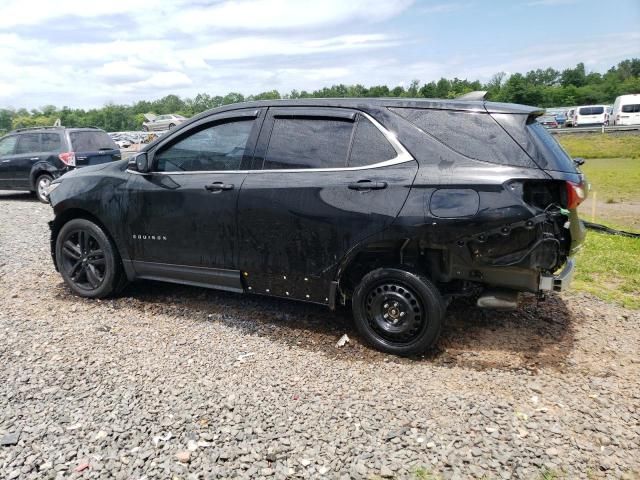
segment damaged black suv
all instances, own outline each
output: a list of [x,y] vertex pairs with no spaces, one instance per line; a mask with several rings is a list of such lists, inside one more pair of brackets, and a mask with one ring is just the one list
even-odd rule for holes
[[541,292],[566,289],[574,267],[571,257],[585,236],[576,208],[585,196],[585,180],[573,161],[535,119],[544,112],[536,107],[485,102],[481,94],[458,100],[342,99],[264,101],[226,106],[200,114],[151,144],[127,162],[110,163],[73,171],[52,182],[49,193],[56,218],[50,224],[53,261],[70,289],[78,295],[97,298],[116,293],[130,280],[148,279],[288,298],[334,306],[351,304],[358,332],[375,348],[407,356],[422,352],[437,341],[448,302],[456,296],[476,294],[480,307],[515,307],[518,292]]

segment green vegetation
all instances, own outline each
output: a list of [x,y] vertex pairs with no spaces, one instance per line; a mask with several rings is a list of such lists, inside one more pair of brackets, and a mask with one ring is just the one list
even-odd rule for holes
[[572,157],[581,157],[586,159],[603,158],[629,158],[640,159],[640,136],[635,134],[629,135],[601,134],[559,134],[556,137]]
[[[587,200],[581,209],[582,218],[590,219],[590,203],[593,199],[593,192],[597,192],[597,210],[603,212],[595,220],[616,228],[633,230],[633,226],[640,222],[640,210],[628,202],[640,202],[640,136],[619,136],[596,134],[585,136],[562,135],[557,137],[571,155],[589,158],[582,168],[592,186],[592,198]],[[577,258],[578,264],[573,286],[575,290],[588,292],[602,299],[615,302],[634,309],[640,309],[640,239],[617,236],[589,231],[584,245]]]
[[154,101],[141,101],[131,105],[120,105],[110,104],[98,109],[73,109],[68,107],[58,108],[52,105],[29,111],[25,109],[0,109],[0,133],[14,128],[47,125],[52,125],[59,117],[65,126],[96,126],[109,131],[134,130],[140,128],[143,121],[142,114],[152,112],[156,114],[178,113],[190,116],[221,105],[252,100],[285,98],[332,97],[394,97],[453,98],[473,90],[487,90],[492,101],[511,102],[548,107],[568,106],[601,103],[612,103],[617,95],[640,92],[640,59],[630,59],[621,62],[603,74],[596,72],[587,72],[583,63],[561,72],[551,68],[530,71],[525,74],[517,73],[507,77],[505,73],[497,73],[486,85],[477,80],[449,79],[444,78],[424,84],[417,80],[412,81],[407,88],[399,86],[393,88],[383,85],[367,87],[360,85],[335,85],[310,92],[294,90],[283,94],[275,90],[247,96],[234,92],[221,96],[214,96],[204,93],[184,99],[172,94]]

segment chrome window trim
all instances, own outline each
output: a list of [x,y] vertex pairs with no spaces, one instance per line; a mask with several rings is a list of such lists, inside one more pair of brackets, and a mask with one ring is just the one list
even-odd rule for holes
[[152,172],[144,173],[132,171],[128,169],[126,171],[130,173],[145,175],[153,174],[168,175],[209,174],[250,174],[273,173],[332,172],[356,171],[388,167],[416,160],[412,156],[400,142],[394,134],[382,126],[377,120],[367,113],[358,110],[358,112],[370,121],[384,136],[392,146],[396,152],[396,156],[391,159],[373,164],[361,166],[353,167],[317,168],[299,169],[230,170],[213,171],[215,170],[197,171],[171,172]]

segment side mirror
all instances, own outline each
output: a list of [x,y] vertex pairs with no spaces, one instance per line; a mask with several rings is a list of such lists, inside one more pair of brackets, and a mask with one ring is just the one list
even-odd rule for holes
[[128,160],[128,169],[134,171],[142,173],[148,173],[150,170],[149,160],[146,152],[141,152],[134,155]]

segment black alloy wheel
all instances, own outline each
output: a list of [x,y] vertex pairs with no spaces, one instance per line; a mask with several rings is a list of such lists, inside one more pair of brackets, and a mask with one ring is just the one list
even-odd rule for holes
[[123,278],[123,272],[117,252],[111,241],[100,227],[91,221],[84,219],[73,219],[65,224],[59,232],[56,243],[56,258],[57,266],[67,285],[78,295],[93,298],[100,298],[110,295],[116,291]]
[[374,347],[389,353],[401,355],[413,355],[422,353],[435,343],[440,333],[445,310],[445,305],[441,295],[433,283],[424,276],[398,269],[387,268],[372,271],[364,277],[354,293],[353,304],[354,318],[360,334]]

